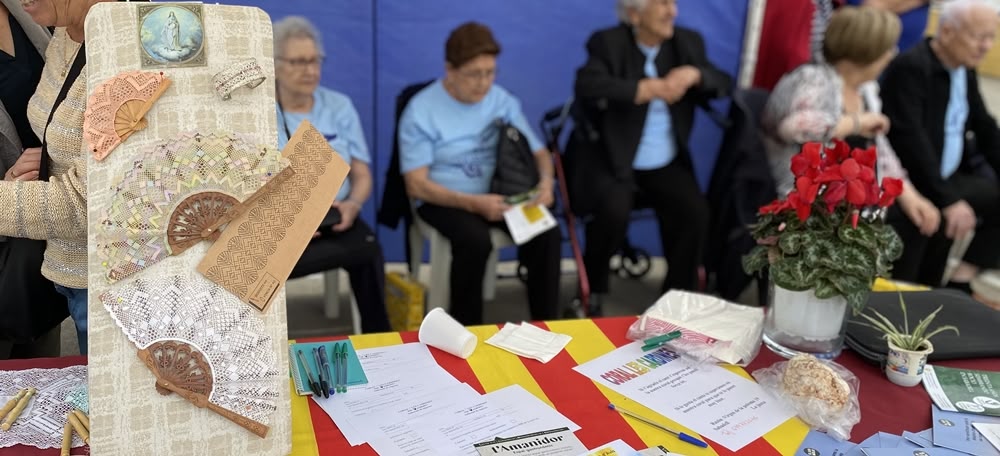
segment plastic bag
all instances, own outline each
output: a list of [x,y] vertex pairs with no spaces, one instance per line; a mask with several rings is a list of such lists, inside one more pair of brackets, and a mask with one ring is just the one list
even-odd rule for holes
[[760,348],[764,316],[763,309],[733,303],[711,296],[682,291],[670,291],[662,296],[628,329],[627,337],[632,340],[643,340],[678,330],[682,332],[681,338],[668,342],[666,346],[676,352],[698,361],[719,361],[744,366],[754,359]]
[[[847,384],[849,391],[843,404],[839,404],[813,396],[798,396],[790,393],[785,383],[785,374],[789,364],[800,360],[799,356],[790,361],[783,361],[766,368],[755,370],[752,375],[756,381],[778,401],[795,410],[798,416],[815,430],[824,432],[831,436],[840,440],[849,440],[852,427],[860,421],[861,415],[858,398],[859,380],[846,368],[834,362],[820,360],[808,355],[800,355],[809,358],[830,368],[834,374]],[[807,373],[801,377],[817,382],[822,382],[821,375]]]

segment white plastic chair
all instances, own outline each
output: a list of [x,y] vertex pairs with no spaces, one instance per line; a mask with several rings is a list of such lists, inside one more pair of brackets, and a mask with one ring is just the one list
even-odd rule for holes
[[360,315],[352,291],[348,284],[348,300],[345,302],[340,294],[340,282],[342,269],[338,268],[328,270],[323,272],[324,290],[324,313],[327,318],[332,319],[339,319],[342,311],[350,310],[352,322],[352,329],[354,334],[361,334],[361,328]]
[[[451,250],[450,241],[431,226],[417,216],[414,210],[413,222],[408,232],[410,247],[411,271],[418,273],[422,262],[424,239],[429,240],[430,250],[429,260],[431,272],[431,276],[427,294],[427,312],[439,306],[448,312],[450,306],[449,297]],[[496,271],[498,260],[498,249],[515,244],[512,239],[504,230],[497,228],[491,228],[491,240],[493,249],[487,261],[483,283],[483,298],[488,301],[494,299],[496,286]]]

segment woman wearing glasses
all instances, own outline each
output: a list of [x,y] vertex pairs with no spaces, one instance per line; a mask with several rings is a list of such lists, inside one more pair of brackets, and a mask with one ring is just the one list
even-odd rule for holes
[[[490,182],[495,168],[498,133],[494,120],[501,118],[517,127],[529,141],[541,178],[535,203],[549,206],[553,201],[553,170],[549,152],[531,129],[516,98],[494,82],[500,48],[488,27],[471,21],[452,31],[445,45],[445,75],[413,96],[405,108],[398,126],[400,167],[409,197],[415,201],[417,215],[450,240],[452,253],[449,298],[451,314],[464,325],[483,323],[483,281],[488,258],[493,248],[489,234],[492,227],[505,228],[502,214],[510,208],[503,196],[490,193]],[[560,230],[548,230],[518,248],[518,258],[527,269],[527,290],[531,318],[535,320],[551,319],[557,317],[559,288]]]
[[[358,114],[350,99],[341,93],[319,86],[324,53],[319,32],[307,19],[297,16],[290,16],[274,24],[279,148],[283,148],[302,121],[307,120],[326,138],[330,145],[351,167],[349,174],[334,200],[325,222],[314,236],[314,242],[335,243],[338,252],[352,253],[342,267],[349,273],[351,285],[362,319],[363,333],[390,331],[384,300],[384,259],[380,248],[370,227],[358,216],[372,189],[372,179],[369,164],[371,160]],[[296,269],[313,260],[310,255],[314,250],[307,248]]]

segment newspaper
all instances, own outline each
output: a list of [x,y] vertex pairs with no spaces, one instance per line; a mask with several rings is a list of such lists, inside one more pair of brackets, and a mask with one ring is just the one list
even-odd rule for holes
[[1000,416],[1000,372],[991,372],[927,365],[923,374],[923,384],[934,403],[942,410],[983,415]]
[[566,455],[575,456],[587,451],[585,447],[569,428],[560,428],[538,432],[507,438],[498,438],[494,440],[478,443],[474,445],[480,456],[547,456]]

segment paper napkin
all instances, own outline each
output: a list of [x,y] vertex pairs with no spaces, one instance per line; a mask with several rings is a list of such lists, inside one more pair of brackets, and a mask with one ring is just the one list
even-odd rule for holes
[[497,333],[485,342],[486,343],[524,357],[535,359],[545,364],[556,356],[571,340],[570,336],[551,332],[525,322],[521,324],[508,323]]

